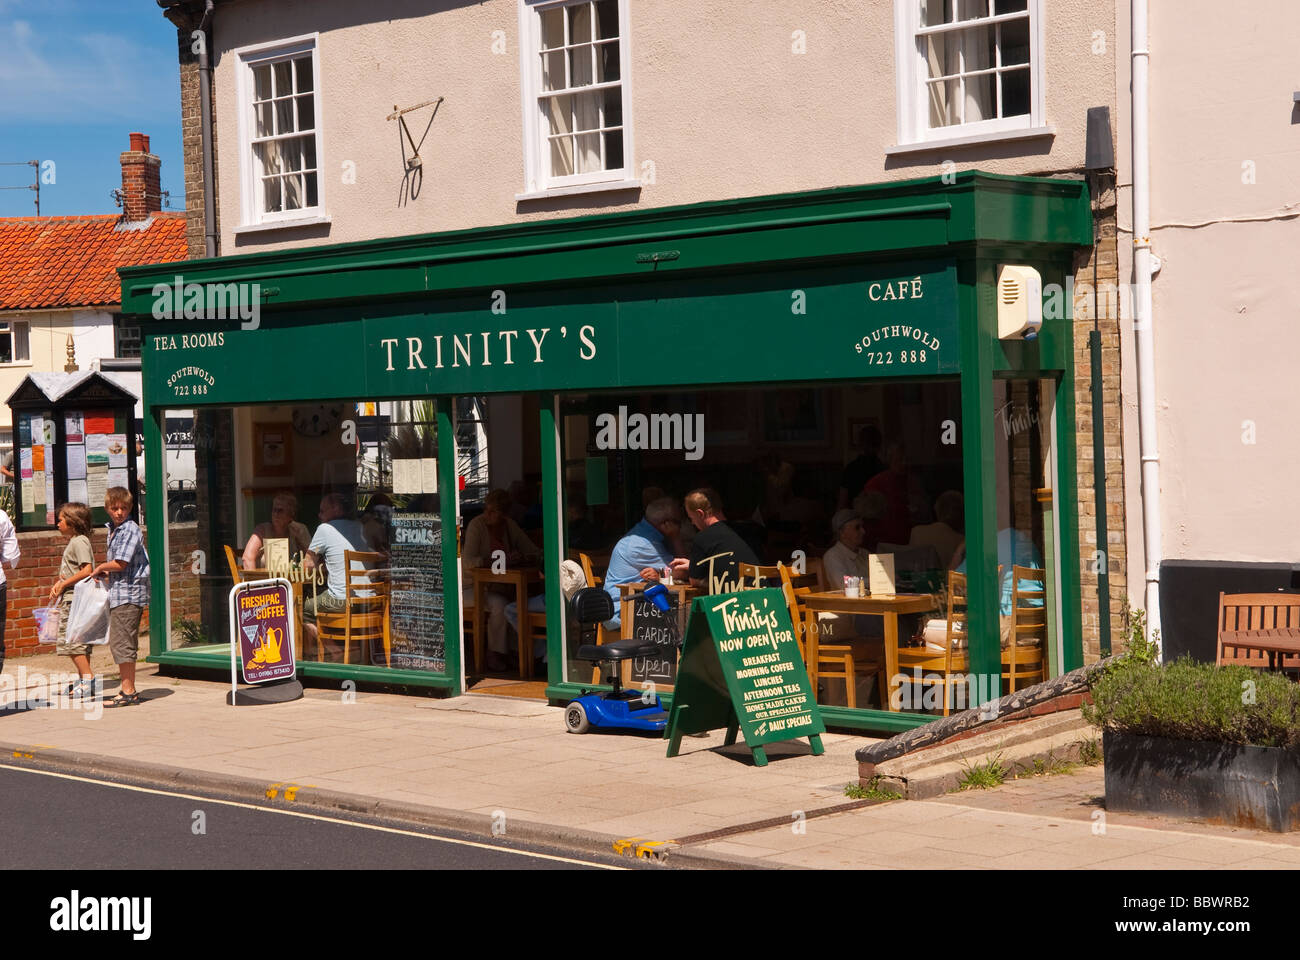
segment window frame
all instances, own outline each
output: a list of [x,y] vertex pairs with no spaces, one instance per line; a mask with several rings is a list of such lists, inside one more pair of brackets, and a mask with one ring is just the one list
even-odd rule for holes
[[[926,59],[919,48],[918,37],[923,29],[927,33],[945,32],[942,27],[923,28],[920,23],[920,0],[894,0],[896,72],[896,92],[899,146],[953,145],[963,142],[979,142],[986,139],[1010,139],[1052,133],[1045,120],[1044,13],[1042,0],[1027,0],[1030,50],[1029,63],[1030,85],[1030,109],[1028,114],[968,122],[933,128],[929,126],[928,103],[926,92],[928,76]],[[982,17],[964,22],[969,25],[984,23],[991,25],[1021,18],[1018,13]]]
[[[240,224],[243,228],[285,226],[326,220],[325,149],[318,32],[306,35],[242,47],[232,51],[236,62],[236,88],[240,159]],[[253,72],[255,67],[301,56],[309,51],[311,56],[312,74],[317,204],[292,210],[264,211],[258,166],[254,151],[255,118],[253,104],[254,83]]]
[[[9,361],[0,361],[0,367],[32,366],[31,353],[31,332],[32,326],[31,321],[9,318],[0,319],[0,335],[7,334],[11,336],[11,351],[14,355]],[[14,328],[17,324],[26,327],[26,333],[23,339],[27,348],[27,355],[21,358],[17,356]]]
[[600,190],[637,188],[641,185],[634,175],[635,166],[633,129],[629,0],[617,0],[619,20],[619,82],[622,99],[623,167],[557,177],[550,175],[550,152],[546,140],[546,122],[540,102],[542,91],[541,46],[541,13],[548,10],[578,5],[591,0],[518,0],[520,62],[523,127],[524,193],[516,195],[516,199],[581,193]]

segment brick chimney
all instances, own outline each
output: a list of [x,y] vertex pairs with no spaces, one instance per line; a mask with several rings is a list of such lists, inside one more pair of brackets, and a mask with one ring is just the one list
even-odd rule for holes
[[143,133],[133,132],[129,134],[130,149],[120,154],[122,181],[123,218],[128,221],[144,221],[153,213],[161,210],[160,157],[149,153],[149,137]]

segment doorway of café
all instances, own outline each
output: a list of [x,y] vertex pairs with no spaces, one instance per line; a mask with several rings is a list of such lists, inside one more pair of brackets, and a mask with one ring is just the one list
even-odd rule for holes
[[461,575],[462,653],[466,693],[545,700],[546,674],[546,617],[544,608],[542,479],[539,440],[539,396],[518,393],[456,397],[455,402],[458,555]]

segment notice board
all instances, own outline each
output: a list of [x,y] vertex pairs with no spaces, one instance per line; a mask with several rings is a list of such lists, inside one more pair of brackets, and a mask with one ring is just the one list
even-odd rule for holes
[[742,733],[758,767],[768,764],[763,744],[808,736],[815,756],[824,752],[820,736],[825,730],[799,649],[782,592],[771,588],[697,598],[693,603],[678,670],[674,698],[667,729],[669,758],[678,754],[682,735],[726,728],[726,744],[734,743],[737,731]]

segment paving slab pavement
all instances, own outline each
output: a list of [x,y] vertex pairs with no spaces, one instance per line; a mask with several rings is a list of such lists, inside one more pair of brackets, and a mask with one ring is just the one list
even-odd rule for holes
[[[128,708],[0,710],[2,762],[44,764],[172,784],[177,789],[223,790],[306,806],[360,811],[485,832],[504,816],[506,834],[604,850],[617,837],[688,841],[670,855],[686,865],[839,868],[1080,868],[1142,867],[1282,869],[1300,867],[1300,837],[1103,812],[1101,767],[1010,782],[994,790],[955,794],[927,801],[851,802],[842,791],[858,775],[854,753],[868,738],[838,732],[824,735],[825,755],[813,757],[806,742],[770,745],[768,767],[757,769],[743,743],[725,748],[722,732],[684,740],[681,757],[668,760],[662,738],[565,733],[561,708],[515,698],[468,695],[451,700],[314,688],[292,703],[235,708],[225,704],[228,683],[158,676],[155,665],[141,664],[137,683],[146,703]],[[65,658],[39,657],[7,661],[1,702],[10,699],[19,666],[30,685],[49,672],[67,672]],[[105,653],[92,663],[112,693],[116,674]],[[289,802],[282,791],[297,785]]]

